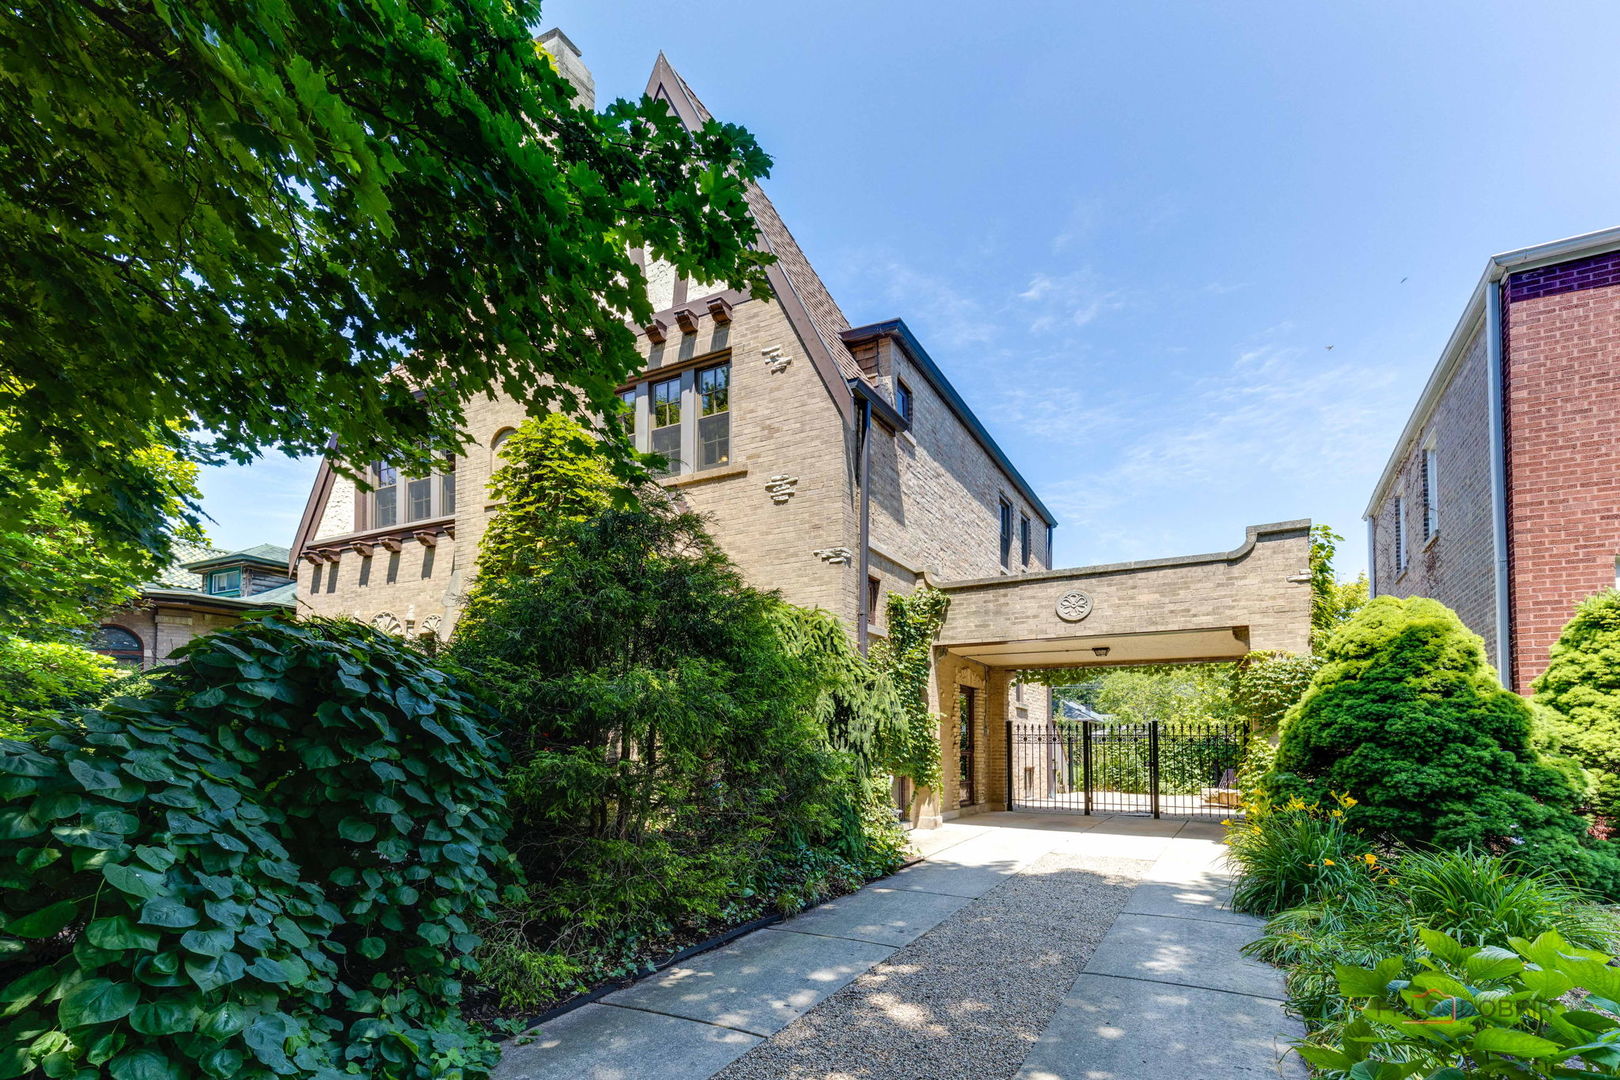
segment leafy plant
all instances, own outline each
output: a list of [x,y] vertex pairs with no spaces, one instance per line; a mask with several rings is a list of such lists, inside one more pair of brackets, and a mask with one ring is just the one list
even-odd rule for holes
[[[0,453],[24,474],[84,489],[70,511],[98,532],[161,552],[167,523],[127,450],[157,437],[190,461],[247,460],[269,447],[315,456],[334,439],[350,462],[385,460],[422,468],[459,448],[466,398],[499,388],[539,413],[552,406],[611,415],[617,385],[641,365],[632,328],[653,315],[633,248],[673,263],[682,275],[766,295],[764,264],[746,198],[770,162],[745,130],[713,121],[690,133],[661,101],[612,102],[600,114],[583,107],[532,35],[542,19],[538,0],[431,0],[357,8],[343,0],[133,0],[115,5],[41,0],[0,10],[0,139],[0,242],[9,266],[0,284],[0,414],[28,420],[0,428]],[[26,510],[31,495],[0,484],[0,522]]]
[[1452,849],[1515,850],[1529,864],[1563,870],[1584,884],[1608,893],[1620,892],[1620,860],[1588,836],[1586,823],[1572,812],[1578,797],[1561,773],[1542,762],[1530,744],[1533,717],[1526,701],[1500,685],[1484,657],[1482,643],[1444,606],[1429,599],[1376,598],[1321,646],[1324,662],[1303,699],[1286,715],[1274,768],[1264,785],[1273,802],[1296,796],[1307,803],[1326,798],[1331,791],[1355,791],[1361,802],[1348,814],[1350,826],[1395,842]]
[[[1620,1076],[1620,975],[1607,953],[1575,947],[1551,930],[1531,940],[1513,936],[1508,945],[1466,947],[1444,932],[1425,928],[1418,932],[1428,954],[1412,960],[1396,955],[1373,966],[1340,965],[1336,973],[1340,991],[1347,999],[1366,999],[1357,1021],[1346,1026],[1335,1045],[1303,1044],[1297,1050],[1316,1068],[1347,1074],[1355,1080],[1404,1080],[1417,1075],[1435,1080],[1471,1080],[1486,1077],[1571,1077]],[[1563,1003],[1572,990],[1582,992],[1578,1007]]]
[[120,668],[112,659],[76,644],[61,642],[35,642],[0,634],[0,738],[26,738],[26,729],[43,722],[60,719],[75,707],[93,705],[101,692],[120,677]]
[[1610,590],[1583,600],[1549,652],[1549,665],[1533,684],[1536,702],[1553,710],[1553,715],[1564,722],[1550,725],[1554,752],[1568,752],[1596,780],[1591,807],[1604,817],[1620,819],[1620,591]]
[[1257,651],[1249,653],[1233,670],[1231,697],[1235,708],[1249,723],[1252,730],[1263,735],[1274,736],[1286,712],[1302,698],[1323,660],[1314,654]]
[[1326,811],[1317,803],[1308,804],[1296,798],[1274,809],[1257,808],[1243,820],[1230,822],[1227,835],[1228,856],[1239,871],[1232,900],[1235,910],[1266,915],[1360,887],[1379,866],[1371,844],[1345,824],[1346,812],[1357,804],[1348,795],[1334,794],[1334,806]]
[[910,594],[889,592],[886,607],[888,639],[872,647],[872,663],[889,674],[900,702],[903,725],[886,765],[897,775],[910,778],[914,786],[914,799],[942,787],[939,735],[940,714],[928,709],[932,672],[933,644],[943,624],[949,601],[944,593],[923,583]]
[[456,1003],[478,941],[472,925],[494,897],[492,869],[504,856],[498,749],[481,732],[481,710],[449,679],[400,642],[361,625],[269,615],[193,641],[144,697],[122,697],[84,717],[84,733],[56,735],[43,748],[0,739],[0,1002],[0,1078],[27,1074],[143,1080],[353,1075],[414,1078],[484,1075],[493,1057],[487,1042],[461,1022]]
[[1338,579],[1333,566],[1338,544],[1343,542],[1343,537],[1335,533],[1327,524],[1317,524],[1310,531],[1309,566],[1312,592],[1311,637],[1313,648],[1355,615],[1368,602],[1370,590],[1368,579],[1364,573],[1348,583]]

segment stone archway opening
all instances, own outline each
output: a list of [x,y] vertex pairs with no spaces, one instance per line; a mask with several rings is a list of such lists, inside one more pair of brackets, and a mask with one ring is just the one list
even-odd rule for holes
[[[1162,761],[1166,738],[1185,740],[1192,733],[1167,731],[1115,732],[1103,758],[1097,745],[1069,747],[1070,734],[1084,735],[1085,728],[1058,724],[1015,700],[1017,674],[1031,670],[1239,661],[1251,651],[1308,651],[1310,626],[1309,520],[1248,527],[1243,544],[1232,551],[956,582],[934,582],[952,601],[934,650],[934,707],[939,713],[944,785],[914,809],[916,825],[927,828],[958,815],[1025,806],[1085,810],[1084,796],[1057,808],[1050,798],[1073,793],[1072,777],[1123,767],[1125,758]],[[1193,803],[1165,804],[1162,798],[1098,805],[1093,797],[1091,811],[1185,813]],[[1042,756],[1026,762],[1019,752],[1018,725],[1027,724]],[[1066,780],[1059,793],[1050,782],[1054,768]],[[970,701],[971,715],[963,716],[962,700]]]

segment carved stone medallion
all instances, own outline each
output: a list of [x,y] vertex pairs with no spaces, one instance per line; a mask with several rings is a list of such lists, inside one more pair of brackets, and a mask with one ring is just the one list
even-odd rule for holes
[[1060,619],[1066,622],[1078,622],[1086,618],[1092,611],[1093,603],[1089,594],[1076,590],[1071,590],[1063,595],[1056,603],[1056,613]]

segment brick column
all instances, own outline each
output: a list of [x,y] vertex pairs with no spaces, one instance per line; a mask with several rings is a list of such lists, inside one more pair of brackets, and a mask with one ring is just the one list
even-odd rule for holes
[[991,669],[987,678],[981,717],[981,729],[978,740],[982,798],[987,810],[1005,810],[1007,806],[1006,780],[1007,759],[1006,724],[1009,717],[1009,705],[1013,672],[1007,669]]

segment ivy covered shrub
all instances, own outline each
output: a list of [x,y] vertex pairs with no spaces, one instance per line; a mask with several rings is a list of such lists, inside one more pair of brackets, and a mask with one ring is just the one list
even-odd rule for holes
[[1531,745],[1532,715],[1528,702],[1500,685],[1485,658],[1481,639],[1467,630],[1453,612],[1432,599],[1376,597],[1320,646],[1324,662],[1303,699],[1285,717],[1278,753],[1263,788],[1274,803],[1296,796],[1307,803],[1327,801],[1332,791],[1353,793],[1360,802],[1347,813],[1349,825],[1381,840],[1442,847],[1514,851],[1532,864],[1559,869],[1611,896],[1620,891],[1620,860],[1589,837],[1586,822],[1572,812],[1579,797],[1559,771],[1542,762]]
[[493,1057],[487,1042],[462,1023],[456,1003],[478,942],[472,927],[494,898],[492,867],[506,856],[497,753],[481,729],[481,709],[453,681],[399,641],[360,625],[270,616],[195,640],[143,697],[122,697],[84,716],[85,731],[64,731],[41,746],[0,739],[0,1078],[34,1075],[122,1080],[357,1076],[391,1078],[483,1076]]
[[774,596],[749,587],[706,532],[702,520],[648,491],[633,509],[607,509],[582,520],[550,522],[536,539],[545,557],[517,574],[481,577],[446,654],[495,706],[512,759],[507,776],[517,859],[527,877],[522,898],[504,906],[484,952],[495,1009],[531,1011],[597,980],[634,973],[661,954],[768,911],[791,910],[850,889],[898,865],[902,843],[892,810],[883,809],[882,762],[896,722],[893,688],[852,651],[846,631],[829,615],[794,611]]
[[1591,809],[1609,820],[1620,818],[1620,591],[1610,590],[1582,601],[1550,651],[1548,668],[1533,683],[1534,701],[1554,711],[1546,720],[1547,741],[1588,771],[1592,782]]
[[0,736],[19,739],[34,725],[59,719],[77,707],[92,705],[101,693],[120,676],[121,670],[113,659],[71,642],[37,642],[11,635],[0,635]]

